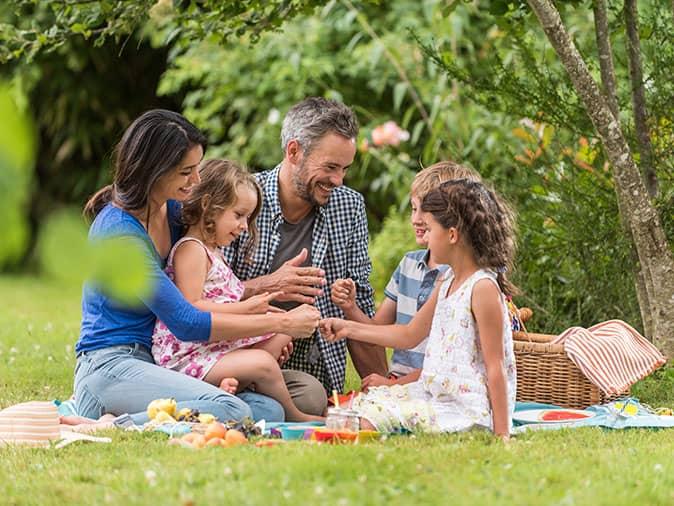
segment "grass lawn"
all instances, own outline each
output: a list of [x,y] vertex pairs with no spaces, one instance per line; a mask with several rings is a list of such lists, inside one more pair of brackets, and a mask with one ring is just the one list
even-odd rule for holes
[[[227,504],[332,504],[343,505],[396,504],[546,504],[637,505],[674,504],[674,430],[609,431],[589,428],[520,435],[506,446],[483,433],[417,437],[400,437],[360,446],[317,446],[299,443],[264,449],[249,447],[192,451],[166,445],[166,438],[158,434],[111,433],[112,445],[76,443],[61,450],[0,449],[0,504]],[[79,290],[62,289],[58,285],[34,278],[0,277],[0,408],[27,400],[65,399],[71,394],[75,344],[79,323]],[[653,406],[674,406],[674,375],[672,369],[637,386],[634,393]],[[354,373],[350,370],[348,386],[356,386]]]

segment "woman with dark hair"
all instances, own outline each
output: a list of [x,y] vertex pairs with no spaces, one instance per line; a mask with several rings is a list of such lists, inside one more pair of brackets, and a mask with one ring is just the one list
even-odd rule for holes
[[179,408],[186,407],[213,414],[220,420],[240,420],[246,416],[282,420],[283,408],[271,399],[255,393],[241,393],[242,400],[210,384],[155,365],[150,351],[152,344],[151,337],[156,318],[161,319],[175,335],[186,341],[211,342],[270,332],[281,332],[296,337],[309,336],[318,324],[319,312],[307,304],[289,312],[249,315],[201,312],[190,304],[162,270],[171,248],[183,233],[179,220],[180,202],[188,196],[191,186],[199,181],[198,168],[206,143],[203,134],[179,113],[163,110],[151,110],[138,117],[126,131],[115,151],[113,183],[98,191],[85,206],[84,215],[93,220],[88,237],[93,241],[109,237],[117,237],[140,245],[146,256],[150,274],[148,295],[139,297],[135,304],[122,303],[109,296],[103,287],[88,282],[83,289],[81,334],[76,346],[75,397],[77,413],[93,420],[106,413],[117,415],[128,413],[137,425],[146,421],[145,411],[148,403],[157,398],[176,398]]

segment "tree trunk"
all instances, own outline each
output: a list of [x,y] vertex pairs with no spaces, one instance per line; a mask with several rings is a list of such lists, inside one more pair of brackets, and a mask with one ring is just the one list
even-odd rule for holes
[[629,225],[644,275],[653,288],[647,310],[653,318],[654,342],[667,356],[674,356],[674,261],[658,214],[653,206],[624,136],[604,97],[565,28],[556,7],[548,0],[527,0],[539,20],[547,36],[567,71],[576,91],[583,102],[590,118],[601,139],[612,167],[617,196],[621,202],[619,210],[629,212],[623,219]]
[[[619,124],[619,107],[617,99],[615,74],[609,32],[606,0],[594,0],[593,6],[596,36],[601,77],[607,102],[615,119]],[[627,212],[622,206],[622,199],[618,199],[619,211],[622,225],[629,240],[630,255],[634,277],[634,282],[645,336],[651,341],[653,337],[653,322],[648,308],[650,307],[649,292],[652,292],[652,287],[647,287],[646,278],[640,265],[629,224],[626,220]]]
[[636,0],[625,0],[624,11],[627,37],[626,41],[631,85],[631,92],[636,134],[640,155],[640,163],[646,187],[650,196],[655,197],[658,191],[658,182],[654,167],[654,157],[649,133],[648,120],[643,79],[641,56],[640,41],[638,30],[638,14]]
[[607,101],[610,109],[617,121],[619,121],[619,104],[618,106],[612,51],[610,44],[606,0],[594,0],[593,7],[596,37],[602,82]]

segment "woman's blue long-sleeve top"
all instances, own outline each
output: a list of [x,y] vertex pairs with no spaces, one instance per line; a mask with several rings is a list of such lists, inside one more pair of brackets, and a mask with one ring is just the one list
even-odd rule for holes
[[[89,240],[93,241],[112,237],[129,238],[142,245],[149,268],[151,289],[148,296],[139,297],[136,304],[121,303],[112,299],[103,288],[89,282],[84,285],[82,301],[82,320],[80,334],[76,347],[76,353],[113,346],[139,343],[151,349],[152,335],[156,319],[161,319],[174,335],[185,341],[208,341],[211,330],[211,314],[197,309],[189,303],[163,270],[165,260],[159,256],[146,230],[135,217],[123,210],[108,203],[99,213],[89,229]],[[179,223],[180,203],[168,200],[168,218],[171,231],[171,243],[175,244],[182,232]],[[124,276],[124,272],[119,272],[118,276]]]

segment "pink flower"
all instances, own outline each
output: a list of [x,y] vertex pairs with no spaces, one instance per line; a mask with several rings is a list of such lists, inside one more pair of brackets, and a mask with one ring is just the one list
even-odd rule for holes
[[388,121],[374,128],[372,132],[372,141],[375,146],[380,146],[387,145],[398,146],[401,141],[407,141],[410,136],[409,132],[400,128],[394,121]]

